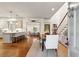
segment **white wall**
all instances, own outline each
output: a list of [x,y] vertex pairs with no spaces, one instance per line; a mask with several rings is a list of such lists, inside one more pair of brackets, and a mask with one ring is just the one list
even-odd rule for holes
[[[36,23],[40,23],[39,27],[41,28],[39,30],[41,34],[44,33],[44,24],[50,24],[50,20],[48,19],[35,19],[36,21]],[[23,28],[26,32],[28,30],[26,29],[28,24],[32,22],[30,21],[34,18],[27,18],[23,20]]]
[[41,33],[44,33],[44,24],[50,24],[50,19],[42,19],[41,22]]
[[[72,57],[79,57],[79,6],[75,7],[72,8],[74,8],[73,11],[71,11],[73,15],[73,17],[70,17],[68,18],[69,22],[68,28],[69,30],[69,35],[68,33],[69,37],[69,56]],[[73,5],[74,5],[74,4],[73,3]]]
[[51,32],[52,35],[52,24],[57,24],[57,26],[58,26],[67,12],[68,10],[68,3],[65,3],[54,15],[50,18],[51,28],[50,30]]
[[61,21],[67,12],[68,10],[68,6],[66,2],[54,15],[50,18],[50,22],[53,24],[55,24],[59,25]]

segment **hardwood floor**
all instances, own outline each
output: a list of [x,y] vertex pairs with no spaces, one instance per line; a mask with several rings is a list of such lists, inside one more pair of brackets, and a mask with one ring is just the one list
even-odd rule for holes
[[[25,57],[27,54],[33,42],[33,40],[35,37],[30,37],[27,39],[23,39],[23,40],[16,43],[3,43],[3,41],[4,40],[0,39],[0,57]],[[67,55],[68,49],[64,47],[62,46],[64,45],[58,44],[58,55],[62,57],[66,57]],[[36,37],[36,38],[37,38],[38,37]]]
[[68,47],[66,47],[60,43],[58,45],[58,56],[61,57],[67,57],[68,55]]
[[[32,44],[33,40],[32,41],[33,37],[28,38],[30,39],[23,39],[23,40],[16,43],[4,43],[0,43],[0,54],[1,57],[22,57],[26,56],[26,55],[28,52]],[[3,40],[1,39],[0,39],[0,42]]]

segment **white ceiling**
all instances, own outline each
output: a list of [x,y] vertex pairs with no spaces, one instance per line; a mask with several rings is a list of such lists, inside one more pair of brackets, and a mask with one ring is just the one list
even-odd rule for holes
[[[0,2],[0,17],[3,17],[1,16],[6,17],[10,16],[10,15],[9,11],[13,11],[13,15],[17,14],[22,17],[26,17],[35,18],[47,18],[45,19],[49,18],[55,14],[53,13],[56,13],[59,8],[65,3],[63,2]],[[55,10],[53,11],[50,9],[55,8]]]

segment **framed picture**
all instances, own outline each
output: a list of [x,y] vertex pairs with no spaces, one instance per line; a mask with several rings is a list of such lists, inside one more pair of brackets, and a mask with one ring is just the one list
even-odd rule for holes
[[50,33],[50,24],[44,24],[44,32],[49,33]]

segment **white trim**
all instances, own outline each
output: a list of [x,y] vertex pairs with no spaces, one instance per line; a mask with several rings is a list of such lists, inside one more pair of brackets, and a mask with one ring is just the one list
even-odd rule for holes
[[76,10],[74,10],[74,41],[73,44],[74,42],[74,47],[76,47]]

